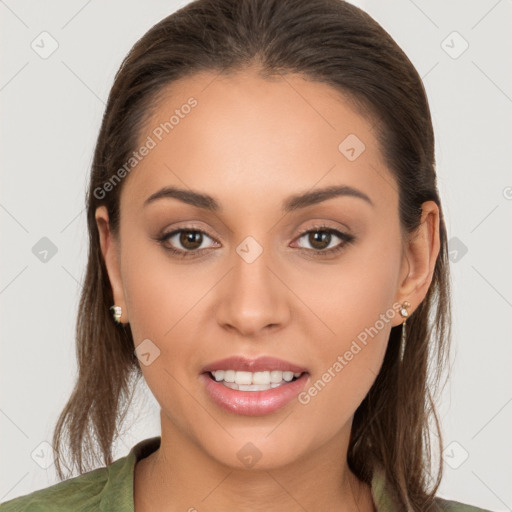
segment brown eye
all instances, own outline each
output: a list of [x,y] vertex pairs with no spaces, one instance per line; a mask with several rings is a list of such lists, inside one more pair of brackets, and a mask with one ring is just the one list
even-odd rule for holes
[[198,231],[186,231],[184,230],[180,232],[179,241],[182,246],[183,247],[190,250],[194,250],[199,248],[202,242],[202,233]]
[[[299,247],[319,255],[319,256],[330,255],[340,251],[355,240],[354,236],[326,226],[320,226],[303,232],[298,238],[298,240],[305,239],[311,247],[310,249],[299,245]],[[338,243],[336,244],[336,239],[339,239]]]
[[179,257],[189,257],[199,255],[204,250],[208,249],[208,246],[202,247],[207,239],[213,240],[211,237],[201,230],[195,229],[189,229],[183,228],[164,234],[156,240],[164,247],[164,249]]
[[326,231],[313,231],[308,234],[308,241],[314,249],[322,250],[327,249],[332,238],[332,234]]

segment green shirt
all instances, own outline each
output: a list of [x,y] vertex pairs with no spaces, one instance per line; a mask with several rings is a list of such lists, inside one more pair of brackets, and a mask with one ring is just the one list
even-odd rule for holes
[[[134,476],[134,470],[136,462],[148,456],[160,447],[161,436],[146,439],[133,446],[128,455],[115,461],[110,465],[58,483],[51,486],[11,500],[0,504],[0,512],[94,512],[134,512],[133,488]],[[393,512],[398,509],[393,504],[391,494],[386,487],[386,480],[381,473],[375,472],[371,484],[371,489],[374,502],[378,512]],[[463,503],[436,498],[441,511],[454,512],[490,512]]]

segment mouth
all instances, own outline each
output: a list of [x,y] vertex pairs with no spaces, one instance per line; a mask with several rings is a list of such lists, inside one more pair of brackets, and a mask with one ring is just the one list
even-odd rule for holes
[[267,370],[255,372],[232,370],[218,370],[206,372],[211,379],[223,385],[228,388],[235,390],[252,392],[257,391],[264,391],[282,386],[295,381],[307,372],[298,372],[275,370]]
[[229,412],[241,415],[252,416],[268,414],[282,408],[291,402],[304,388],[309,378],[309,372],[304,368],[289,362],[269,357],[261,357],[254,360],[250,360],[244,357],[232,357],[211,364],[203,368],[200,377],[207,395],[216,405]]

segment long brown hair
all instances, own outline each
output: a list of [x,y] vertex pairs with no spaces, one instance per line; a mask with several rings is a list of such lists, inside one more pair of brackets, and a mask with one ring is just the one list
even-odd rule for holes
[[101,252],[95,212],[99,205],[106,205],[114,234],[119,229],[119,200],[123,183],[105,187],[136,149],[141,130],[160,92],[175,80],[203,71],[230,73],[256,63],[264,79],[276,74],[299,73],[310,79],[327,83],[351,100],[361,113],[371,120],[387,165],[395,178],[399,195],[399,216],[403,235],[412,234],[419,224],[422,202],[433,199],[440,209],[440,249],[428,294],[407,321],[407,339],[402,363],[399,354],[401,326],[393,327],[381,371],[355,414],[348,454],[348,465],[360,479],[370,484],[374,469],[381,467],[403,510],[428,510],[442,478],[442,458],[433,469],[431,431],[437,438],[440,454],[443,448],[435,403],[447,357],[450,337],[450,285],[446,230],[436,183],[433,128],[425,89],[415,67],[387,32],[363,10],[341,0],[195,0],[155,25],[133,46],[116,75],[107,104],[95,150],[87,199],[87,215],[90,245],[87,266],[76,326],[76,346],[79,372],[75,387],[57,422],[53,437],[58,477],[64,480],[62,443],[70,449],[71,461],[81,475],[98,463],[113,463],[111,450],[120,425],[130,405],[135,387],[142,376],[129,326],[115,325],[109,311],[114,299]]

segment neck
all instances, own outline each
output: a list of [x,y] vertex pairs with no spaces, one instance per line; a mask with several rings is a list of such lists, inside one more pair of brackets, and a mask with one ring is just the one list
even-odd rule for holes
[[374,507],[370,487],[358,479],[349,469],[346,459],[350,427],[331,442],[322,446],[309,455],[284,466],[266,469],[253,468],[249,469],[234,468],[220,463],[180,432],[163,422],[160,448],[149,456],[137,463],[135,470],[134,499],[136,512],[145,512],[150,510],[154,512],[236,510],[245,512],[306,511],[329,509],[341,512],[374,512]]

